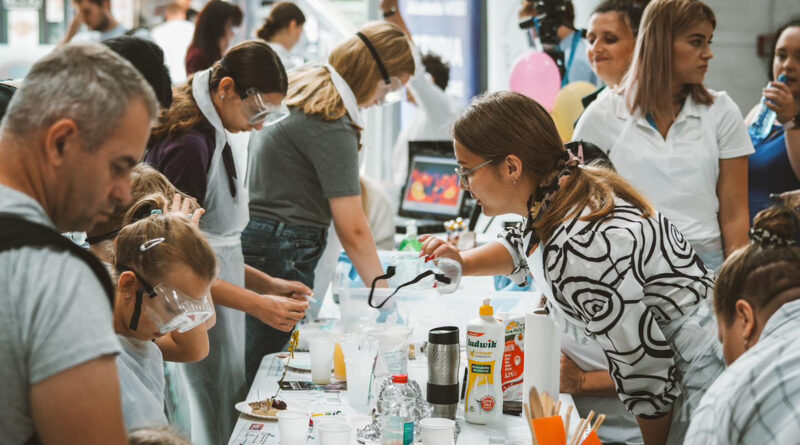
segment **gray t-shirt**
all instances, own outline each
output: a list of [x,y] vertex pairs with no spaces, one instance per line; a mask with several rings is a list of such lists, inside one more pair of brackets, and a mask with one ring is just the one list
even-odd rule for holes
[[[0,381],[2,385],[0,400],[0,443],[23,444],[34,434],[34,425],[30,409],[30,393],[31,387],[53,376],[76,366],[120,351],[120,346],[113,331],[112,314],[104,289],[88,265],[70,253],[52,249],[24,247],[0,252]],[[0,184],[0,213],[14,215],[36,223],[54,227],[41,206],[29,196]]]
[[250,196],[249,208],[251,216],[271,219],[290,224],[326,228],[331,224],[332,216],[328,198],[360,195],[357,134],[347,117],[332,121],[324,121],[318,116],[309,116],[293,106],[290,116],[278,123],[252,134],[249,142],[248,185]]

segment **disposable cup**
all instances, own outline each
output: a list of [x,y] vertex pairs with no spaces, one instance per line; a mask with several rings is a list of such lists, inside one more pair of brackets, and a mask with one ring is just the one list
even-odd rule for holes
[[454,440],[455,423],[453,420],[441,418],[427,418],[419,421],[419,426],[420,424],[423,445],[454,445]]
[[356,361],[346,359],[347,387],[347,395],[348,403],[355,408],[360,409],[367,408],[369,401],[373,372],[374,360],[368,361]]
[[319,336],[310,339],[309,344],[311,360],[312,383],[319,385],[325,385],[330,383],[331,379],[331,373],[333,366],[334,343],[329,337]]
[[325,422],[319,425],[318,433],[319,435],[319,445],[349,445],[351,436],[352,428],[350,425],[340,422]]
[[278,420],[279,440],[280,445],[305,445],[308,437],[308,431],[309,417],[306,413],[290,411],[280,411],[277,415]]

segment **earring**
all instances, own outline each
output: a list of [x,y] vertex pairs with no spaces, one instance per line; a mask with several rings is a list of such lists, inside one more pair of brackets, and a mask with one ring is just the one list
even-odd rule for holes
[[747,338],[744,338],[744,342],[745,350],[748,350],[749,348],[749,344],[748,344],[749,342]]
[[515,179],[513,180],[512,181],[513,185],[517,185],[517,180]]
[[224,100],[225,99],[225,95],[223,94],[220,95],[221,100]]

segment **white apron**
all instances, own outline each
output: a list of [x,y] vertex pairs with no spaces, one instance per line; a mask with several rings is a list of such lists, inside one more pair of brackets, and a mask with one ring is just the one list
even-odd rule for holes
[[[192,93],[202,113],[215,129],[215,146],[208,174],[206,195],[204,201],[205,213],[200,223],[200,227],[217,256],[220,279],[241,287],[245,284],[244,274],[245,266],[240,237],[249,220],[248,191],[244,183],[245,171],[241,163],[244,138],[232,138],[228,136],[211,100],[208,82],[210,70],[205,70],[194,75]],[[217,319],[215,326],[209,332],[210,349],[208,357],[199,363],[185,365],[184,370],[189,382],[191,406],[191,439],[195,445],[217,445],[227,443],[233,430],[237,417],[234,405],[245,398],[247,393],[244,370],[245,313],[215,304]],[[223,161],[223,149],[227,141],[231,145],[237,174],[236,185],[236,198],[232,197],[227,174]]]

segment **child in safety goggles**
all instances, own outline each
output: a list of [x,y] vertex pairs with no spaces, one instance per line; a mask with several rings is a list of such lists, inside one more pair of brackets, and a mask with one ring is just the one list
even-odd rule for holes
[[155,195],[139,201],[129,210],[128,215],[137,215],[148,209],[152,213],[143,219],[124,226],[115,239],[115,255],[113,261],[116,285],[116,295],[114,309],[114,327],[124,351],[117,358],[126,427],[130,430],[147,426],[168,425],[164,409],[165,402],[163,361],[199,361],[207,356],[209,349],[207,330],[215,321],[214,311],[210,296],[210,286],[216,276],[217,268],[215,254],[192,220],[181,214],[161,211],[166,198]]

